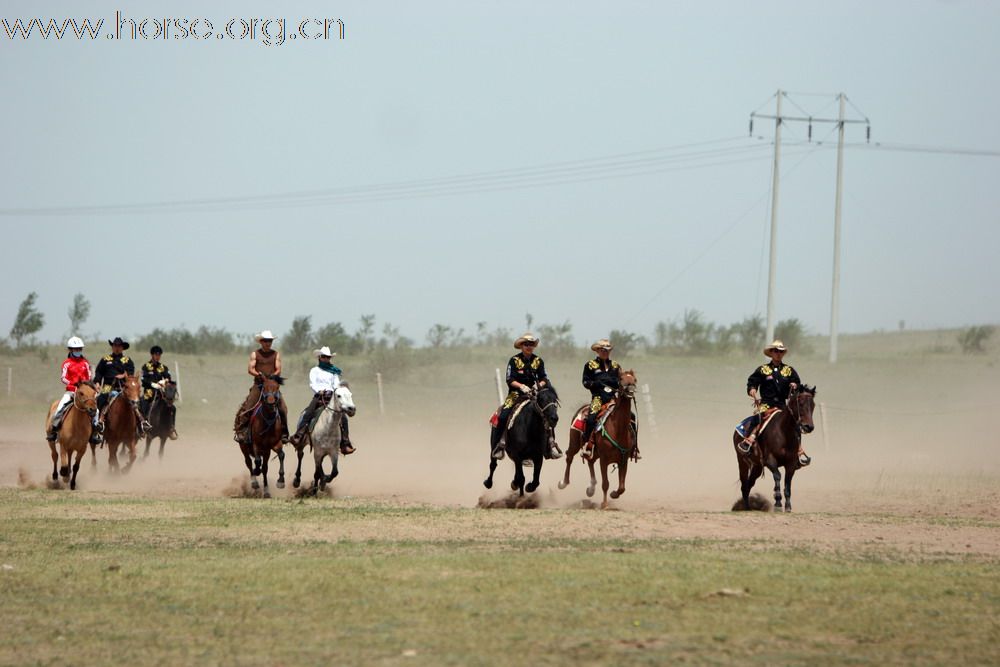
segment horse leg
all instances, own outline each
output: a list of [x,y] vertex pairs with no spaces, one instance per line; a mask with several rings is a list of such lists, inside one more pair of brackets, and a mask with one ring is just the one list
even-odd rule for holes
[[151,435],[145,435],[145,447],[143,456],[143,460],[148,459],[151,443],[153,436]]
[[128,454],[128,462],[124,468],[122,473],[128,473],[132,467],[137,458],[137,439],[133,437],[131,441],[124,443]]
[[600,509],[607,509],[608,505],[608,492],[610,485],[608,474],[608,468],[609,462],[602,457],[601,462],[602,481],[603,501]]
[[250,466],[251,484],[252,489],[257,490],[260,488],[259,482],[257,478],[260,473],[260,462],[258,456],[254,455],[251,459],[252,462]]
[[70,480],[70,490],[76,490],[76,481],[82,458],[85,456],[86,450],[86,445],[84,448],[77,451],[75,459],[72,469],[72,476]]
[[611,492],[610,497],[615,500],[625,493],[625,482],[627,471],[628,457],[623,455],[623,459],[618,468],[619,486],[617,490]]
[[97,445],[92,443],[90,444],[92,468],[96,468],[97,466],[96,451]]
[[278,479],[276,483],[276,488],[283,489],[285,486],[285,480],[284,463],[285,455],[282,447],[282,449],[277,450],[277,454],[279,462],[279,468]]
[[159,447],[158,456],[161,461],[163,457],[165,448],[165,443],[167,439],[167,435],[161,435],[160,438],[161,441]]
[[70,476],[70,453],[67,451],[66,446],[61,443],[59,457],[59,476],[62,477],[64,482],[68,481]]
[[112,472],[120,472],[120,468],[117,453],[119,443],[111,441],[106,441],[109,457],[109,467]]
[[586,490],[586,495],[591,498],[595,493],[597,482],[595,468],[595,460],[592,456],[587,462],[589,470],[590,476],[589,484]]
[[324,481],[328,484],[332,482],[334,478],[338,477],[339,472],[338,465],[338,460],[336,454],[338,448],[339,450],[339,445],[333,449],[333,453],[329,455],[331,459],[331,473],[324,476]]
[[263,485],[262,498],[270,498],[271,496],[268,486],[268,468],[270,456],[270,452],[266,452],[262,457],[262,469]]
[[786,466],[785,471],[785,482],[784,486],[785,500],[785,505],[784,512],[791,512],[792,508],[790,500],[791,494],[791,483],[795,470],[794,466]]
[[301,481],[301,470],[304,453],[304,444],[301,444],[295,447],[297,456],[297,465],[293,481],[293,488],[299,488]]
[[518,457],[515,461],[515,476],[511,484],[511,490],[518,491],[520,496],[524,496],[525,477],[523,471],[523,465],[521,460]]
[[575,431],[571,429],[569,440],[569,444],[566,453],[566,465],[563,480],[558,483],[558,489],[565,489],[570,483],[570,479],[571,465],[574,457],[580,449],[580,436]]
[[323,469],[323,462],[324,454],[320,453],[318,449],[314,448],[314,460],[315,464],[313,485],[312,487],[313,495],[316,495],[321,489],[325,488],[325,475]]
[[526,487],[527,492],[532,493],[538,488],[540,481],[540,474],[543,463],[543,456],[538,456],[537,458],[533,458],[533,477],[531,482]]
[[487,479],[483,483],[484,487],[488,489],[492,488],[493,484],[493,478],[497,465],[497,459],[493,458],[491,454],[489,465],[489,474]]
[[774,482],[774,487],[773,491],[774,503],[774,508],[782,508],[781,481],[781,472],[777,466],[772,467],[768,466],[772,474]]
[[58,462],[59,456],[56,445],[53,441],[49,443],[50,448],[53,467],[52,480],[57,482],[58,478]]

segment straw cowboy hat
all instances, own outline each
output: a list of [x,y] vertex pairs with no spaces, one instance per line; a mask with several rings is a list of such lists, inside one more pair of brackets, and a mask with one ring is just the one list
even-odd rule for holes
[[773,350],[781,351],[782,352],[786,352],[787,348],[783,342],[778,339],[776,339],[764,348],[763,353],[767,356]]
[[108,344],[113,346],[114,345],[121,345],[123,349],[129,349],[130,345],[129,343],[125,341],[120,337],[117,337],[113,340],[108,339]]
[[336,353],[332,352],[328,346],[323,346],[315,351],[314,349],[314,354],[318,356],[324,356],[331,357],[336,356]]
[[255,338],[258,342],[262,340],[273,340],[276,338],[270,330],[264,330],[255,336]]
[[539,339],[531,333],[525,333],[515,340],[514,344],[514,348],[520,350],[525,343],[531,343],[535,345],[539,344]]
[[611,342],[607,339],[600,339],[591,346],[591,350],[596,352],[603,349],[609,351],[613,350],[613,346]]

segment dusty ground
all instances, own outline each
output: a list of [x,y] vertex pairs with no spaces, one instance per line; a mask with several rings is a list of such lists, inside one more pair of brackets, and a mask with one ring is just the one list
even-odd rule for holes
[[[502,498],[513,470],[509,461],[502,461],[494,490],[485,494],[481,482],[487,471],[486,446],[480,433],[456,433],[445,441],[418,441],[410,430],[379,423],[353,429],[359,452],[341,460],[341,474],[334,484],[336,502],[360,507],[373,501],[385,506],[431,505],[446,508],[468,508],[469,512],[445,512],[413,521],[372,521],[297,527],[289,540],[390,538],[426,540],[502,539],[516,532],[543,538],[698,539],[786,544],[819,551],[890,551],[924,557],[975,556],[993,559],[1000,557],[1000,482],[992,449],[943,470],[922,446],[882,448],[879,458],[823,447],[820,438],[809,441],[816,463],[797,474],[793,486],[793,514],[734,513],[728,510],[738,495],[734,454],[723,445],[692,436],[690,443],[671,443],[659,434],[645,434],[642,461],[630,467],[626,495],[612,503],[612,512],[586,511],[594,507],[584,492],[588,474],[585,465],[574,461],[571,485],[563,491],[556,488],[566,466],[562,460],[544,466],[535,512],[476,509],[478,501]],[[156,459],[156,448],[126,476],[109,475],[105,450],[99,450],[96,470],[88,459],[81,469],[79,494],[130,496],[146,499],[209,498],[236,494],[247,477],[240,453],[223,428],[215,433],[183,434],[178,442],[169,442],[163,461]],[[43,486],[51,470],[48,448],[35,429],[0,427],[0,486]],[[274,491],[276,503],[293,496],[294,451],[288,446],[286,464],[288,488]],[[123,519],[143,510],[161,516],[168,508],[154,504],[141,508],[129,507]],[[769,476],[758,481],[755,491],[770,498],[772,482]],[[302,473],[311,478],[313,463],[307,450]],[[102,509],[102,519],[114,518]],[[599,472],[596,500],[601,493]]]

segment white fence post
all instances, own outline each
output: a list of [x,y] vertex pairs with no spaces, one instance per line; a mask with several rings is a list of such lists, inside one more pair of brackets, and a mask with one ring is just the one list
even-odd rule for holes
[[495,374],[498,396],[498,402],[503,403],[505,396],[504,389],[504,384],[501,378],[501,372],[499,368],[495,369]]
[[652,401],[649,384],[644,384],[641,389],[642,391],[643,402],[647,413],[647,422],[654,436],[658,436],[658,430],[655,417],[655,413]]
[[382,378],[382,374],[378,371],[376,374],[377,396],[378,400],[379,412],[380,416],[384,416],[385,412],[384,407],[384,399]]
[[180,364],[178,360],[175,364],[175,376],[174,381],[176,385],[177,394],[176,398],[176,402],[181,403],[182,401],[182,395],[180,377]]

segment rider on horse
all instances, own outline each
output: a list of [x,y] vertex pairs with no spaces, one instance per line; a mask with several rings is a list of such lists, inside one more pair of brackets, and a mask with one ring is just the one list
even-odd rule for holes
[[[592,399],[589,408],[582,437],[584,448],[582,455],[585,459],[592,456],[594,444],[591,439],[598,417],[605,405],[616,397],[620,384],[621,366],[615,361],[609,358],[614,345],[607,339],[600,339],[590,347],[596,354],[596,358],[589,361],[583,366],[582,385],[591,392]],[[636,460],[640,459],[637,444],[634,451]],[[632,424],[635,431],[635,420],[633,415]]]
[[[91,378],[91,367],[89,362],[83,355],[84,342],[79,337],[73,336],[67,342],[68,353],[67,358],[63,361],[61,371],[61,382],[67,387],[51,419],[50,426],[46,434],[46,439],[50,442],[56,442],[57,434],[66,412],[70,406],[77,388],[77,383],[89,382]],[[99,422],[95,413],[93,422],[94,428],[91,435],[91,442],[96,444],[100,442]]]
[[[112,350],[111,354],[106,355],[99,361],[95,370],[94,382],[100,386],[100,391],[97,397],[97,403],[99,411],[99,419],[98,430],[104,432],[104,418],[111,400],[117,395],[122,381],[127,375],[131,376],[135,374],[134,362],[123,352],[131,346],[119,336],[112,340],[107,340]],[[137,412],[137,429],[144,432],[151,427],[142,414]]]
[[[270,330],[264,330],[255,337],[261,348],[250,353],[248,373],[255,379],[246,399],[237,412],[234,423],[235,440],[243,445],[249,438],[249,426],[251,414],[261,398],[264,376],[281,375],[281,361],[280,352],[271,348],[275,337]],[[281,443],[288,443],[288,431],[287,406],[281,397],[279,407],[281,418],[282,436]]]
[[[144,416],[148,419],[152,403],[156,392],[162,390],[164,381],[168,382],[172,381],[168,367],[160,361],[163,350],[159,345],[154,345],[150,350],[151,359],[142,366],[142,377],[141,381],[143,392],[140,400],[141,410]],[[167,406],[170,422],[170,439],[176,440],[178,436],[175,427],[176,407],[171,404]]]
[[[331,363],[332,357],[337,355],[328,346],[324,346],[314,352],[318,358],[318,365],[310,370],[309,377],[309,384],[314,393],[312,400],[302,413],[299,420],[297,431],[291,438],[292,444],[297,445],[311,428],[314,420],[324,407],[328,406],[333,397],[334,392],[342,383],[341,378],[342,370]],[[348,418],[346,412],[341,419],[341,435],[340,450],[345,455],[353,453],[355,449],[350,442],[348,427]]]
[[[754,401],[756,407],[755,414],[745,419],[737,426],[737,430],[744,439],[738,446],[743,453],[749,453],[755,442],[761,427],[773,411],[786,408],[786,402],[791,391],[796,389],[802,384],[796,370],[782,361],[787,349],[782,341],[776,339],[762,350],[772,361],[758,367],[747,379],[747,393]],[[808,465],[812,460],[800,445],[798,455],[800,467]]]
[[[549,384],[544,361],[533,353],[540,340],[530,333],[526,333],[514,341],[514,348],[521,351],[512,357],[507,364],[506,379],[509,392],[495,417],[495,423],[491,433],[492,457],[498,459],[503,459],[505,445],[504,438],[510,416],[516,405],[526,399],[536,385],[540,388]],[[546,458],[554,459],[563,456],[555,442],[554,434],[550,433]]]

